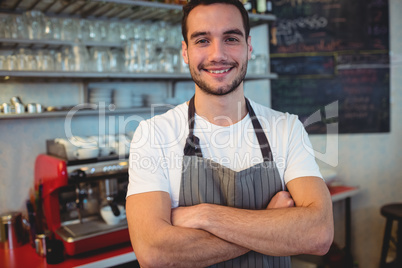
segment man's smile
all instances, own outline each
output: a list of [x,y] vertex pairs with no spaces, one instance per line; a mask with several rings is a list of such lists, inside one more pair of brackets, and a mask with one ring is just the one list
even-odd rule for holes
[[233,67],[230,67],[230,68],[218,70],[214,70],[204,69],[206,71],[213,74],[220,74],[225,73],[230,71]]

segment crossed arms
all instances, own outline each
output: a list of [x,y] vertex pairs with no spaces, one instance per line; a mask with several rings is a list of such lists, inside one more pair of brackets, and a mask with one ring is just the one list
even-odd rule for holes
[[286,256],[298,254],[309,254],[322,255],[327,252],[333,239],[333,227],[332,204],[328,189],[323,180],[316,177],[301,177],[291,181],[286,185],[291,196],[286,192],[280,192],[273,197],[266,210],[249,210],[209,204],[203,204],[172,209],[169,193],[157,191],[128,196],[126,203],[127,217],[132,245],[138,260],[142,267],[203,267],[234,258],[253,250],[264,254],[276,256]]

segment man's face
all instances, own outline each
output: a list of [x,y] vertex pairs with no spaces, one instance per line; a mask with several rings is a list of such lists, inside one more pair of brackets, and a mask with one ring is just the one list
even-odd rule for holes
[[240,87],[246,74],[247,67],[247,63],[250,58],[252,49],[250,42],[251,38],[245,39],[245,32],[240,11],[234,6],[226,4],[199,5],[189,13],[187,21],[187,28],[188,46],[183,40],[182,44],[184,61],[189,65],[191,75],[197,87],[206,93],[216,95],[226,95]]

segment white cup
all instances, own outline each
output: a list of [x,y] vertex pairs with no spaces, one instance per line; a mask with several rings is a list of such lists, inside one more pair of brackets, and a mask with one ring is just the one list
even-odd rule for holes
[[122,205],[118,205],[119,211],[120,211],[120,215],[119,216],[115,216],[110,206],[106,206],[102,207],[100,212],[103,219],[108,225],[115,225],[119,223],[120,223],[120,221],[126,218],[126,213],[124,208]]
[[95,158],[99,156],[99,148],[80,148],[76,150],[74,154],[76,158],[76,159],[80,160],[87,159]]

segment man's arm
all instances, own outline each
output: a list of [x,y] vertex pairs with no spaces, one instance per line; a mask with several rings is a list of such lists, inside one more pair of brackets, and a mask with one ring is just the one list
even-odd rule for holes
[[179,226],[205,230],[225,240],[255,251],[274,256],[285,256],[297,254],[308,254],[323,255],[328,251],[333,239],[333,226],[332,203],[328,189],[324,181],[317,177],[301,177],[288,182],[287,187],[295,203],[295,207],[260,210],[247,210],[208,204],[203,204],[190,207],[182,207],[174,209],[172,216],[172,221],[175,226]]
[[172,226],[171,221],[171,201],[168,193],[159,191],[145,193],[132,195],[126,198],[126,210],[131,242],[137,258],[142,267],[203,267],[237,257],[249,251],[249,250],[242,247],[223,240],[206,231],[202,230]]

